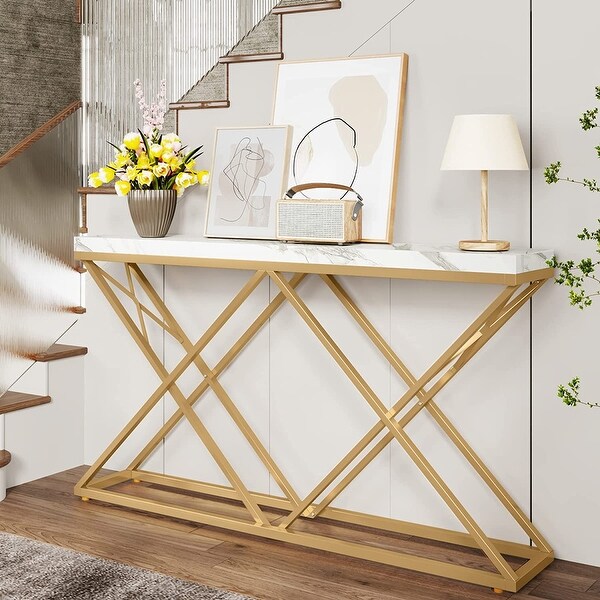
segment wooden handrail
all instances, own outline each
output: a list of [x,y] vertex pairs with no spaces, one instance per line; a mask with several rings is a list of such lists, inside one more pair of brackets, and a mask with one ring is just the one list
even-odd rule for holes
[[0,158],[0,168],[4,167],[11,161],[27,149],[33,144],[53,129],[82,106],[82,102],[79,100],[72,103],[51,119],[36,129],[19,143],[3,154]]
[[108,186],[103,186],[95,188],[93,187],[81,187],[77,188],[78,194],[96,194],[117,195],[114,186],[110,185],[106,185]]
[[80,224],[79,231],[82,235],[88,233],[87,220],[87,195],[91,194],[106,195],[116,195],[116,191],[112,185],[103,185],[103,186],[95,188],[94,187],[84,186],[77,188],[77,192],[80,198]]

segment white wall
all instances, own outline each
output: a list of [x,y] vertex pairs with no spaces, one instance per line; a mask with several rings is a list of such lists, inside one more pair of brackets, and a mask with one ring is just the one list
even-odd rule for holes
[[[540,528],[547,533],[561,555],[572,560],[600,564],[600,539],[598,458],[600,454],[600,412],[581,407],[569,409],[556,399],[556,387],[578,375],[582,378],[582,396],[589,401],[598,401],[599,378],[595,342],[600,326],[600,307],[598,302],[584,312],[569,306],[566,289],[558,286],[548,287],[542,300],[534,300],[533,339],[533,379],[534,401],[533,424],[533,515]],[[594,147],[599,144],[596,130],[583,133],[578,122],[579,114],[595,105],[595,86],[600,84],[597,66],[600,44],[595,25],[600,17],[600,5],[592,0],[565,3],[558,0],[533,0],[533,129],[534,133],[533,242],[537,246],[550,244],[557,249],[562,260],[593,257],[596,249],[593,243],[577,241],[576,236],[585,226],[594,231],[598,225],[598,196],[574,185],[566,184],[547,186],[543,180],[543,168],[551,162],[563,161],[563,174],[580,179],[598,177],[598,159]]]
[[[396,241],[451,242],[476,235],[479,218],[477,173],[440,173],[439,164],[453,115],[461,112],[507,112],[515,114],[527,149],[530,129],[530,4],[521,0],[497,2],[422,0],[413,3],[379,0],[345,0],[340,11],[285,16],[284,49],[287,60],[407,51],[410,60],[396,221]],[[307,492],[376,419],[293,311],[286,306],[222,377],[222,382],[300,492]],[[598,455],[598,414],[564,408],[554,397],[555,382],[570,377],[580,357],[555,344],[556,332],[585,331],[594,321],[568,309],[563,293],[549,285],[536,297],[534,319],[533,517],[561,557],[600,565],[596,540],[600,533],[593,506],[599,485],[584,457]],[[540,166],[553,159],[576,155],[582,137],[568,132],[564,115],[572,118],[589,103],[596,82],[578,67],[593,31],[581,33],[581,10],[600,11],[593,2],[560,3],[534,1],[534,245],[557,248],[561,256],[577,249],[572,236],[580,225],[593,225],[592,200],[584,196],[568,214],[565,201],[568,190],[550,190],[541,183]],[[519,313],[438,398],[441,406],[526,511],[530,505],[530,311]],[[354,279],[343,282],[412,370],[419,375],[500,290],[493,286]],[[88,314],[79,327],[80,342],[91,347],[86,366],[86,461],[91,461],[159,382],[91,284],[88,288]],[[455,519],[399,449],[392,446],[339,498],[338,505],[435,525],[456,527]],[[190,145],[204,143],[207,150],[199,165],[209,169],[215,127],[269,123],[276,63],[231,65],[231,109],[180,112],[180,133]],[[147,270],[194,338],[198,336],[245,282],[248,274],[177,268]],[[408,428],[417,443],[491,535],[520,540],[525,539],[452,448],[424,414]],[[317,280],[305,282],[300,293],[387,404],[395,402],[405,389]],[[529,246],[530,176],[525,172],[491,174],[491,234],[521,247]],[[200,403],[199,412],[236,467],[243,467],[249,488],[277,491],[213,397]],[[154,467],[171,473],[220,482],[226,481],[186,425],[179,428],[156,457]],[[130,228],[123,200],[100,197],[90,199],[90,233],[127,233]],[[255,292],[247,308],[207,349],[206,358],[212,366],[240,330],[277,292],[265,283]],[[202,235],[207,190],[189,191],[179,205],[172,232]],[[158,341],[168,369],[182,356],[174,343]],[[572,494],[585,489],[581,510],[572,513]],[[572,443],[582,458],[575,464],[569,458]],[[549,69],[560,67],[566,86]],[[151,419],[156,428],[163,418],[158,410]],[[185,392],[195,384],[186,372]],[[172,411],[172,400],[166,400],[165,412]]]

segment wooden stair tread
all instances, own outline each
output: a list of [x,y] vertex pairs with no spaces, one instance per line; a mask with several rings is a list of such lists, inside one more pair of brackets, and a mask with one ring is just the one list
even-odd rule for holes
[[47,351],[36,354],[32,356],[33,360],[40,362],[48,362],[73,357],[85,355],[88,353],[88,348],[81,346],[61,344],[53,344]]
[[103,186],[95,188],[93,187],[78,187],[76,191],[80,194],[97,194],[116,195],[115,189],[113,185],[106,185],[108,186]]
[[229,100],[210,100],[206,101],[193,101],[189,102],[185,101],[180,101],[169,105],[170,110],[202,109],[219,108],[229,108],[230,104]]
[[0,468],[2,468],[8,465],[11,461],[11,453],[6,450],[0,450]]
[[324,0],[319,2],[301,3],[302,2],[294,3],[292,2],[279,5],[273,8],[272,13],[275,14],[284,14],[319,11],[340,9],[342,5],[340,0]]
[[284,57],[283,52],[274,52],[270,53],[242,54],[229,54],[220,58],[220,63],[235,63],[250,62],[273,61],[278,61],[283,60]]
[[8,391],[0,397],[0,414],[3,414],[27,408],[45,404],[51,402],[51,397],[17,392]]

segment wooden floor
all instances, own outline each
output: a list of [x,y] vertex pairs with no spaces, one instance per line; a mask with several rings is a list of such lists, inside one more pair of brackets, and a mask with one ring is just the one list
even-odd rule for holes
[[[0,530],[44,541],[76,550],[256,597],[262,600],[446,600],[510,598],[529,600],[600,600],[600,568],[557,561],[519,593],[496,595],[489,589],[359,560],[311,550],[186,522],[149,515],[93,502],[85,503],[72,495],[73,486],[82,473],[82,467],[9,490],[7,498],[0,506]],[[437,544],[424,549],[436,557],[446,553],[449,560],[466,560],[450,548]],[[417,542],[413,539],[404,542],[416,547]],[[469,560],[478,559],[471,553]]]

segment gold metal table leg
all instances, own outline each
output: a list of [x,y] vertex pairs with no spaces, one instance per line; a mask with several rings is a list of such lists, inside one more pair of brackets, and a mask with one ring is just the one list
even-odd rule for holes
[[[138,346],[161,379],[166,387],[165,391],[169,392],[215,461],[232,485],[236,489],[255,522],[260,525],[268,525],[268,520],[249,492],[236,472],[193,409],[189,406],[189,401],[178,388],[175,382],[177,378],[167,372],[158,356],[154,351],[142,332],[135,323],[115,293],[102,276],[100,270],[94,263],[89,262],[89,271]],[[126,428],[119,438],[119,443],[113,447],[105,460],[103,456],[89,471],[93,473],[97,472],[106,461],[139,424],[131,427]],[[262,278],[262,273],[256,273],[244,289],[249,294],[258,284]],[[179,366],[189,361],[188,365],[192,362],[199,352],[199,344],[195,344]],[[163,394],[155,392],[146,406],[145,417],[161,398]]]
[[[262,327],[267,323],[269,319],[281,306],[286,298],[283,294],[279,294],[262,312],[253,323],[216,365],[213,370],[214,377],[221,375]],[[173,429],[181,420],[184,416],[182,411],[177,410],[130,464],[128,470],[137,470],[160,443]],[[199,385],[191,396],[190,405],[194,404],[209,387],[208,382],[205,378]],[[295,288],[304,280],[305,274],[296,274],[290,281],[290,285]],[[206,345],[216,332],[216,328],[211,328],[209,337],[205,334]]]
[[[517,591],[554,559],[550,546],[439,407],[434,398],[521,307],[536,293],[546,280],[507,286],[421,377],[414,376],[333,275],[318,275],[409,388],[390,410],[385,406],[296,292],[306,274],[296,273],[289,280],[277,271],[256,271],[197,342],[193,343],[137,264],[125,263],[126,286],[91,261],[86,261],[87,269],[159,377],[160,385],[74,488],[84,500],[90,498],[278,540],[489,586],[497,590]],[[300,498],[218,379],[285,301],[293,307],[378,416],[378,421],[306,497]],[[401,446],[467,530],[462,533],[333,508],[331,503],[394,440]],[[529,537],[535,547],[489,538],[407,434],[405,427],[425,409]],[[293,527],[299,518],[320,516],[339,522],[397,532],[480,549],[497,571],[492,572],[297,530]],[[247,488],[192,407],[209,389],[213,391],[249,444],[284,493],[284,497],[252,492]],[[188,421],[230,482],[231,488],[142,470],[143,463],[182,419]],[[211,370],[200,354],[267,275],[281,290]],[[140,497],[113,488],[127,481],[137,481],[239,502],[247,509],[248,519],[234,518]],[[178,408],[125,469],[99,478],[97,474],[167,392],[174,398]],[[182,345],[185,355],[169,373],[151,346],[145,319],[153,320]],[[180,376],[193,363],[202,379],[194,391],[186,398],[176,383]],[[132,303],[139,325],[135,322],[113,289],[117,288]],[[284,516],[271,523],[263,508],[284,511]],[[504,556],[518,556],[526,562],[514,570]],[[151,310],[137,297],[136,282],[153,306]]]

